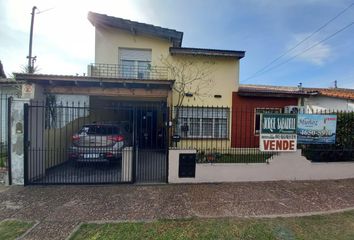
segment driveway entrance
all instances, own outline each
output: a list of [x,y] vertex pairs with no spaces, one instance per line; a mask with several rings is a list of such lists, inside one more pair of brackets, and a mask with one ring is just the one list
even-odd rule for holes
[[154,183],[167,182],[167,135],[168,109],[165,102],[151,102],[143,103],[139,102],[109,101],[89,105],[77,103],[63,103],[47,102],[45,103],[33,103],[25,105],[25,184],[101,184],[124,183]]

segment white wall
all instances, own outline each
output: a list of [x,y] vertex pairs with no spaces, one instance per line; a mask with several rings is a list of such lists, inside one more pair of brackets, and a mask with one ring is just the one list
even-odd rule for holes
[[[85,117],[88,116],[89,112],[87,108],[91,107],[90,106],[89,96],[87,95],[73,95],[55,94],[56,100],[56,106],[61,106],[56,109],[57,113],[56,126],[54,127],[61,128],[63,127],[67,124],[81,117]],[[72,108],[69,107],[74,107]],[[86,107],[84,108],[81,107]]]
[[11,166],[12,180],[12,184],[17,185],[24,185],[24,144],[23,146],[24,140],[24,109],[23,107],[25,103],[29,103],[29,99],[15,99],[11,104],[11,144],[10,150],[11,158]]
[[8,98],[12,96],[13,97],[17,97],[15,96],[19,95],[19,91],[14,87],[1,86],[0,91],[0,142],[6,142],[7,140],[7,131],[8,119],[7,121],[8,113]]
[[269,164],[265,163],[241,164],[203,164],[197,164],[196,169],[196,178],[178,178],[179,153],[192,153],[194,150],[169,150],[169,183],[201,183],[224,182],[266,181],[287,180],[314,180],[335,179],[354,178],[354,162],[343,162],[337,163],[333,162],[329,163],[313,163],[301,156],[301,149],[293,153],[282,153],[272,159]]
[[305,98],[304,102],[308,109],[310,113],[313,112],[327,110],[349,111],[354,111],[354,101],[350,100],[337,98],[321,96],[312,96],[314,97]]

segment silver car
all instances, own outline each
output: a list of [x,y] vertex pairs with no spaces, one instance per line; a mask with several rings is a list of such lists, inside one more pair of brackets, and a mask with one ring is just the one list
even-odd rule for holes
[[69,150],[69,158],[77,163],[101,162],[112,163],[116,162],[117,163],[121,162],[122,153],[122,149],[130,144],[130,136],[129,132],[125,129],[123,125],[115,124],[99,124],[95,123],[93,124],[84,125],[78,132],[78,133],[72,136],[72,145]]

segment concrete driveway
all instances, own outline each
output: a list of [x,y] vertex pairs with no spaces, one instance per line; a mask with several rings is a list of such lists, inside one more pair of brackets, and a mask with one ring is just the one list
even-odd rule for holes
[[65,239],[80,222],[95,221],[112,221],[149,220],[165,218],[212,217],[246,217],[270,215],[305,214],[317,212],[332,211],[354,207],[354,179],[327,181],[304,181],[288,182],[284,181],[274,182],[240,183],[173,185],[130,185],[98,186],[48,186],[8,187],[0,191],[0,220],[11,218],[27,220],[35,220],[40,222],[24,239]]

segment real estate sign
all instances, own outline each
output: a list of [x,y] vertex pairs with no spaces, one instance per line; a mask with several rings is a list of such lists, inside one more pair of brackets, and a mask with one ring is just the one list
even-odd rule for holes
[[298,143],[305,144],[334,144],[336,137],[336,129],[337,115],[326,115],[304,114],[299,114],[298,117],[297,127]]
[[296,151],[297,147],[297,137],[296,133],[297,123],[297,116],[294,114],[276,114],[266,113],[261,115],[260,147],[260,151],[275,152]]

